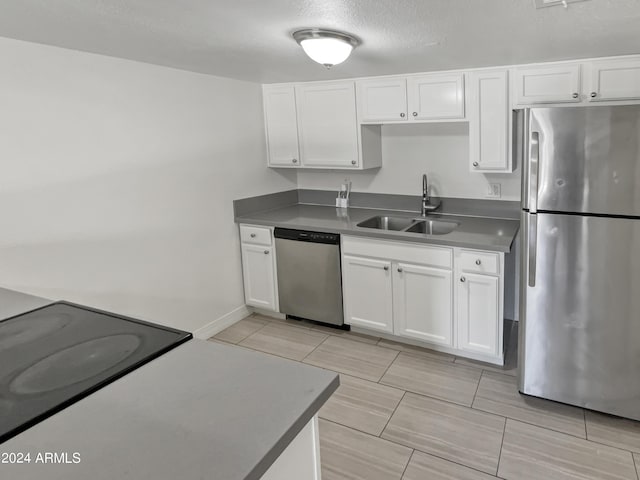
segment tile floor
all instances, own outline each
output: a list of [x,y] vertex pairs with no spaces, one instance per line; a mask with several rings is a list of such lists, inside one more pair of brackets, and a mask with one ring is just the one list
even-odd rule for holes
[[508,321],[505,336],[508,347],[504,369],[437,352],[356,333],[340,331],[306,322],[275,319],[254,314],[213,337],[212,341],[222,341],[332,370],[340,374],[341,386],[320,411],[320,434],[323,480],[488,480],[495,477],[510,480],[547,479],[640,480],[640,423],[599,414],[578,408],[519,395],[516,384],[516,354],[517,324]]

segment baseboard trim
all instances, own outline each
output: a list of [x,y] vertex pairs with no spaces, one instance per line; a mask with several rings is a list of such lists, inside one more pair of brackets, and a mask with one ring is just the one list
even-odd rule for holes
[[216,319],[193,332],[194,338],[201,339],[207,339],[250,315],[253,312],[245,305],[241,305],[241,306]]

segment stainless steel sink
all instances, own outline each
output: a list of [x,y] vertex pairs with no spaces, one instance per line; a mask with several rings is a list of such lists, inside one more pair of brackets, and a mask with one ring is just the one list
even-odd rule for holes
[[455,222],[444,221],[440,220],[429,219],[427,220],[421,220],[407,228],[405,231],[411,233],[418,233],[432,235],[443,235],[451,232],[460,225]]
[[403,217],[381,216],[375,216],[357,224],[358,227],[370,228],[382,230],[386,230],[401,231],[412,225],[415,221],[414,219]]

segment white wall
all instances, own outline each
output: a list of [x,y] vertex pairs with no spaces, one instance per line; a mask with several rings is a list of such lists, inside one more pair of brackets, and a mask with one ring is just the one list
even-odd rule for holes
[[266,169],[260,85],[247,83],[102,56],[0,38],[0,286],[58,299],[62,298],[190,330],[194,330],[244,304],[237,230],[233,222],[232,199],[295,188],[295,173]]
[[347,177],[353,181],[353,191],[415,195],[420,195],[422,190],[422,174],[428,172],[432,195],[463,198],[484,198],[490,182],[501,184],[502,200],[520,200],[520,169],[511,174],[494,174],[488,175],[470,172],[468,164],[469,152],[468,124],[463,122],[451,123],[394,125],[383,126],[382,147],[383,166],[379,169],[357,172],[302,171],[298,173],[298,188],[338,190],[341,182]]

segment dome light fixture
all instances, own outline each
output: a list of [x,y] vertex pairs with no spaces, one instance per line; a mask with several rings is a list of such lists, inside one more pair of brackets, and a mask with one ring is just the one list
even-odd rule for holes
[[343,62],[349,57],[354,48],[361,43],[359,39],[352,35],[338,31],[315,28],[309,28],[296,31],[292,34],[293,38],[303,49],[306,54],[314,61],[323,65],[328,68]]

